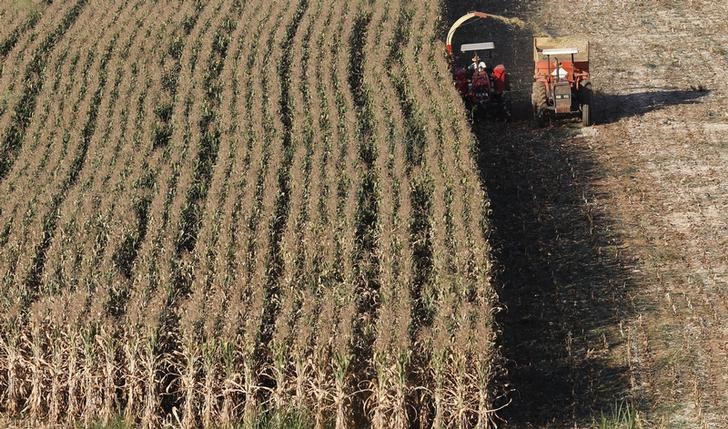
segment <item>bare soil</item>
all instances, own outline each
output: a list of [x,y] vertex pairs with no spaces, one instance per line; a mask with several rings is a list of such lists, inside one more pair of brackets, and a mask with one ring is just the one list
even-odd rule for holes
[[493,240],[498,268],[496,280],[504,310],[499,316],[510,404],[502,413],[508,427],[591,427],[621,405],[635,408],[641,427],[690,428],[728,428],[728,182],[728,30],[726,1],[552,1],[544,2],[450,1],[448,12],[452,17],[472,9],[522,18],[528,27],[520,30],[497,29],[498,45],[514,48],[497,59],[512,65],[517,99],[530,90],[529,66],[522,61],[531,36],[582,34],[591,40],[593,84],[599,94],[595,102],[596,126],[584,129],[569,121],[536,130],[527,122],[473,125],[480,142],[480,166],[492,202]]

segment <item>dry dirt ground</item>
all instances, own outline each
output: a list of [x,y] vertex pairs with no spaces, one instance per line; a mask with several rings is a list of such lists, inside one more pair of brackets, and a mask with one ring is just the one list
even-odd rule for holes
[[487,30],[516,56],[510,59],[516,90],[530,90],[528,41],[533,34],[549,35],[584,34],[592,43],[593,86],[600,92],[595,107],[597,125],[585,130],[570,122],[536,130],[527,123],[473,125],[480,142],[480,166],[492,202],[493,240],[499,268],[496,278],[504,310],[500,315],[502,349],[511,403],[502,413],[508,427],[592,427],[621,406],[635,409],[641,428],[728,428],[728,19],[728,1],[576,1],[555,0],[534,2],[462,1],[448,3],[449,19],[471,9],[523,18],[527,26],[514,32],[501,28]]

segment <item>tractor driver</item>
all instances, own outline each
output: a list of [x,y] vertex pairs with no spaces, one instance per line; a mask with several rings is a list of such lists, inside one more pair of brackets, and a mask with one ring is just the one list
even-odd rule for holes
[[481,61],[480,57],[476,53],[472,59],[472,62],[468,68],[469,71],[474,74],[476,72]]

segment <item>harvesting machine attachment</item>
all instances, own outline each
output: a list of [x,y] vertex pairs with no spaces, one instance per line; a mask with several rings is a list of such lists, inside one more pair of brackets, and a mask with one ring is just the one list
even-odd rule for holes
[[491,53],[495,48],[495,44],[491,42],[467,43],[460,46],[460,52],[468,55],[473,54],[472,59],[469,65],[464,64],[453,53],[452,39],[457,30],[466,23],[497,17],[481,12],[470,12],[457,20],[450,29],[447,38],[446,47],[450,62],[455,87],[463,98],[473,118],[481,116],[492,115],[507,120],[511,116],[506,92],[510,89],[506,67],[501,63],[492,68],[479,54],[487,54],[492,57]]
[[583,126],[591,126],[591,120],[592,85],[590,81],[589,62],[589,42],[575,37],[535,37],[533,41],[534,65],[534,81],[532,89],[532,101],[534,118],[538,126],[545,126],[548,121],[561,117],[580,116]]

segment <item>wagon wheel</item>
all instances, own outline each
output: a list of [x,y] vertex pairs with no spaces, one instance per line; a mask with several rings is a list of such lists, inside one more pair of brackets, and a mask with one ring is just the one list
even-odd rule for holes
[[586,82],[582,87],[580,91],[580,98],[582,117],[582,125],[587,127],[592,125],[591,106],[592,96],[592,86],[590,82]]
[[547,97],[546,88],[543,82],[537,81],[533,83],[532,92],[532,96],[533,114],[536,125],[541,128],[546,126]]

